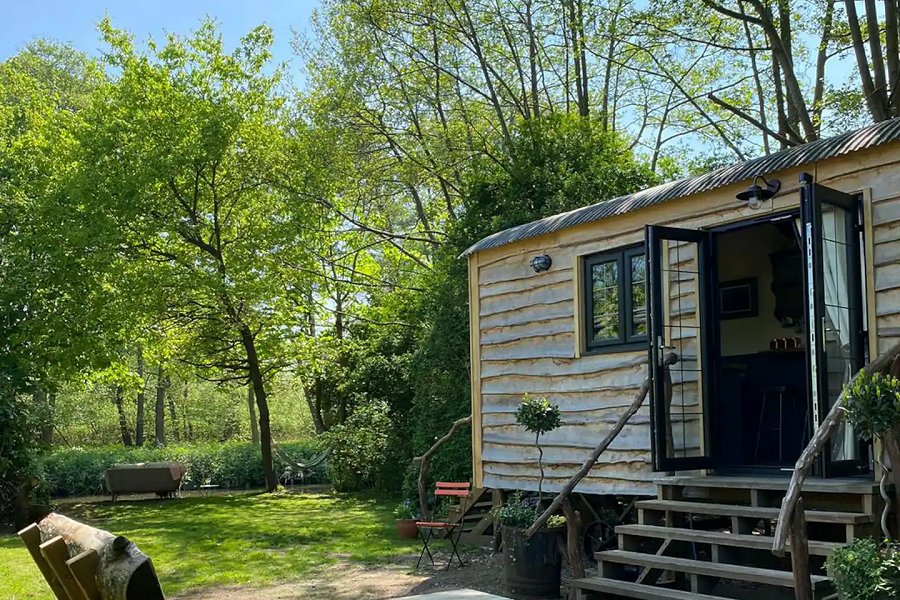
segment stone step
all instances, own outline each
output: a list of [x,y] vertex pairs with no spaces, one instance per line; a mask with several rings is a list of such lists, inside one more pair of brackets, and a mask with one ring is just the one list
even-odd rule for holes
[[[683,558],[617,550],[596,553],[596,558],[602,563],[612,563],[645,567],[661,570],[680,572],[693,575],[791,588],[794,584],[793,575],[790,571],[783,571],[732,564],[724,564]],[[820,591],[831,586],[829,578],[821,575],[811,575],[813,591]],[[601,574],[603,568],[601,563]]]
[[[772,520],[777,519],[779,512],[779,508],[767,507],[759,507],[674,500],[644,500],[634,503],[639,510],[666,511],[679,513],[712,516],[739,517]],[[806,521],[818,523],[863,524],[872,522],[872,516],[861,513],[812,510],[805,510]]]
[[[738,534],[716,531],[632,524],[616,526],[615,532],[619,535],[658,539],[663,540],[668,539],[676,541],[692,542],[724,546],[746,548],[765,551],[771,551],[773,540],[771,536]],[[834,542],[826,542],[809,540],[809,554],[820,556],[827,556],[842,544]]]

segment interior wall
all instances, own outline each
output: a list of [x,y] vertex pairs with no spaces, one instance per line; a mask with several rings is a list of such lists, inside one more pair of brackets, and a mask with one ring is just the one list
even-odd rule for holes
[[776,300],[772,290],[773,272],[770,254],[796,246],[796,242],[782,233],[776,225],[763,224],[723,234],[718,238],[719,282],[753,277],[757,279],[758,302],[758,316],[723,320],[721,324],[721,347],[723,356],[745,355],[768,350],[771,339],[803,336],[790,328],[784,328],[774,315]]

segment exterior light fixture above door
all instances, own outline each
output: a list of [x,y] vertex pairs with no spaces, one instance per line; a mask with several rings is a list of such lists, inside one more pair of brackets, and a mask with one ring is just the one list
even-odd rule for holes
[[[745,191],[737,194],[736,198],[742,201],[746,201],[751,209],[758,209],[764,201],[770,199],[775,196],[780,189],[782,183],[776,179],[768,181],[762,176],[757,176],[754,180],[752,185]],[[758,184],[761,180],[765,187]]]

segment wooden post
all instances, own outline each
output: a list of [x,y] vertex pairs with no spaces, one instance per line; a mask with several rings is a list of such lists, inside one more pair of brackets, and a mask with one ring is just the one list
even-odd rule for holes
[[100,600],[100,594],[97,582],[97,571],[100,560],[99,554],[94,549],[88,549],[65,562],[69,570],[86,598],[90,600]]
[[[566,550],[572,573],[573,579],[580,579],[585,577],[585,572],[580,545],[581,535],[581,516],[579,511],[575,510],[570,499],[566,498],[562,505],[562,510],[566,518],[567,537]],[[577,597],[573,588],[570,592],[570,596],[573,600]]]
[[809,552],[806,519],[802,499],[800,497],[794,510],[790,526],[791,556],[795,595],[796,600],[814,600],[809,565]]
[[68,568],[66,563],[69,558],[68,549],[65,541],[61,536],[57,536],[40,545],[40,550],[52,570],[61,584],[70,600],[87,600]]
[[[493,531],[492,550],[494,553],[499,552],[501,545],[502,538],[501,533],[501,525],[497,517],[493,516]],[[495,516],[496,514],[495,510],[504,504],[506,500],[505,493],[503,490],[494,489],[492,492],[492,511]]]
[[36,524],[32,524],[18,532],[18,535],[23,542],[48,584],[57,600],[69,600],[68,596],[61,584],[40,551],[41,540],[40,531]]

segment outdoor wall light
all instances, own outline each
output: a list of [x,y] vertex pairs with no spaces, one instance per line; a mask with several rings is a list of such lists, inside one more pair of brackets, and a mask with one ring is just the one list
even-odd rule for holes
[[[781,182],[776,179],[768,181],[762,176],[757,176],[748,190],[737,194],[735,198],[747,202],[749,207],[754,210],[759,208],[765,200],[771,199],[779,190],[781,186]],[[766,187],[760,186],[757,182],[761,181]]]
[[552,264],[552,258],[548,255],[544,254],[544,255],[535,256],[530,262],[530,265],[536,273],[546,271],[550,268]]

